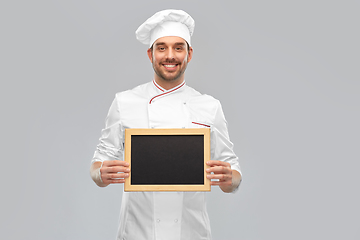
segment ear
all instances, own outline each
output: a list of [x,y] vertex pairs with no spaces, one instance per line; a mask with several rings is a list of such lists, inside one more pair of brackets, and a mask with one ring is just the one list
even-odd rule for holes
[[152,50],[150,47],[147,51],[147,54],[152,64],[153,62],[153,61],[152,58],[153,60],[152,55]]
[[193,49],[191,46],[189,49],[187,62],[189,63],[191,61],[193,54]]

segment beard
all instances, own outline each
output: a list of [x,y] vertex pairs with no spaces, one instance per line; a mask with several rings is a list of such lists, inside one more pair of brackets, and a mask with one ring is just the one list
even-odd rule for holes
[[[167,59],[163,62],[157,63],[153,58],[153,67],[154,71],[158,77],[165,81],[175,81],[181,77],[184,73],[186,69],[187,65],[187,58],[182,62],[181,62],[174,60],[167,60]],[[168,64],[171,65],[173,64],[177,65],[178,70],[171,72],[173,71],[167,71],[163,65],[166,65],[164,64]]]

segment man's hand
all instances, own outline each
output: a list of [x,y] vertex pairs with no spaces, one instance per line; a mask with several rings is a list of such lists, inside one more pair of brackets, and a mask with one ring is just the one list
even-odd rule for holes
[[224,192],[232,192],[237,188],[240,183],[241,179],[241,176],[239,172],[231,169],[231,165],[229,163],[221,161],[211,160],[206,163],[210,168],[209,167],[206,171],[209,173],[213,173],[214,174],[209,174],[208,173],[207,178],[211,180],[215,180],[216,181],[211,181],[211,185],[219,186],[222,190]]
[[91,176],[94,181],[97,185],[101,187],[105,187],[109,185],[110,184],[123,183],[125,182],[125,178],[129,177],[129,171],[130,173],[129,165],[127,162],[118,160],[112,160],[112,161],[96,162],[93,163],[90,170]]

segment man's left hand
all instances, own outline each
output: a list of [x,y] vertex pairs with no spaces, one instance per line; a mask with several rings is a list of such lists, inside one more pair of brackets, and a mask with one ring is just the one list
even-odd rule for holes
[[210,184],[213,185],[218,186],[225,192],[231,192],[235,189],[236,189],[239,184],[241,180],[241,176],[239,172],[231,169],[231,165],[229,163],[221,161],[211,160],[206,163],[210,167],[206,169],[207,173],[214,173],[212,174],[208,174],[207,177],[208,179],[212,180]]

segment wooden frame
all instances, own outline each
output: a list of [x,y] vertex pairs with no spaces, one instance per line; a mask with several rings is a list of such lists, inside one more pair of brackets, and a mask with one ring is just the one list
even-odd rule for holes
[[128,178],[126,178],[124,186],[124,191],[211,191],[210,180],[206,178],[207,161],[210,160],[210,128],[188,128],[186,129],[125,129],[125,161],[129,163],[131,171]]

